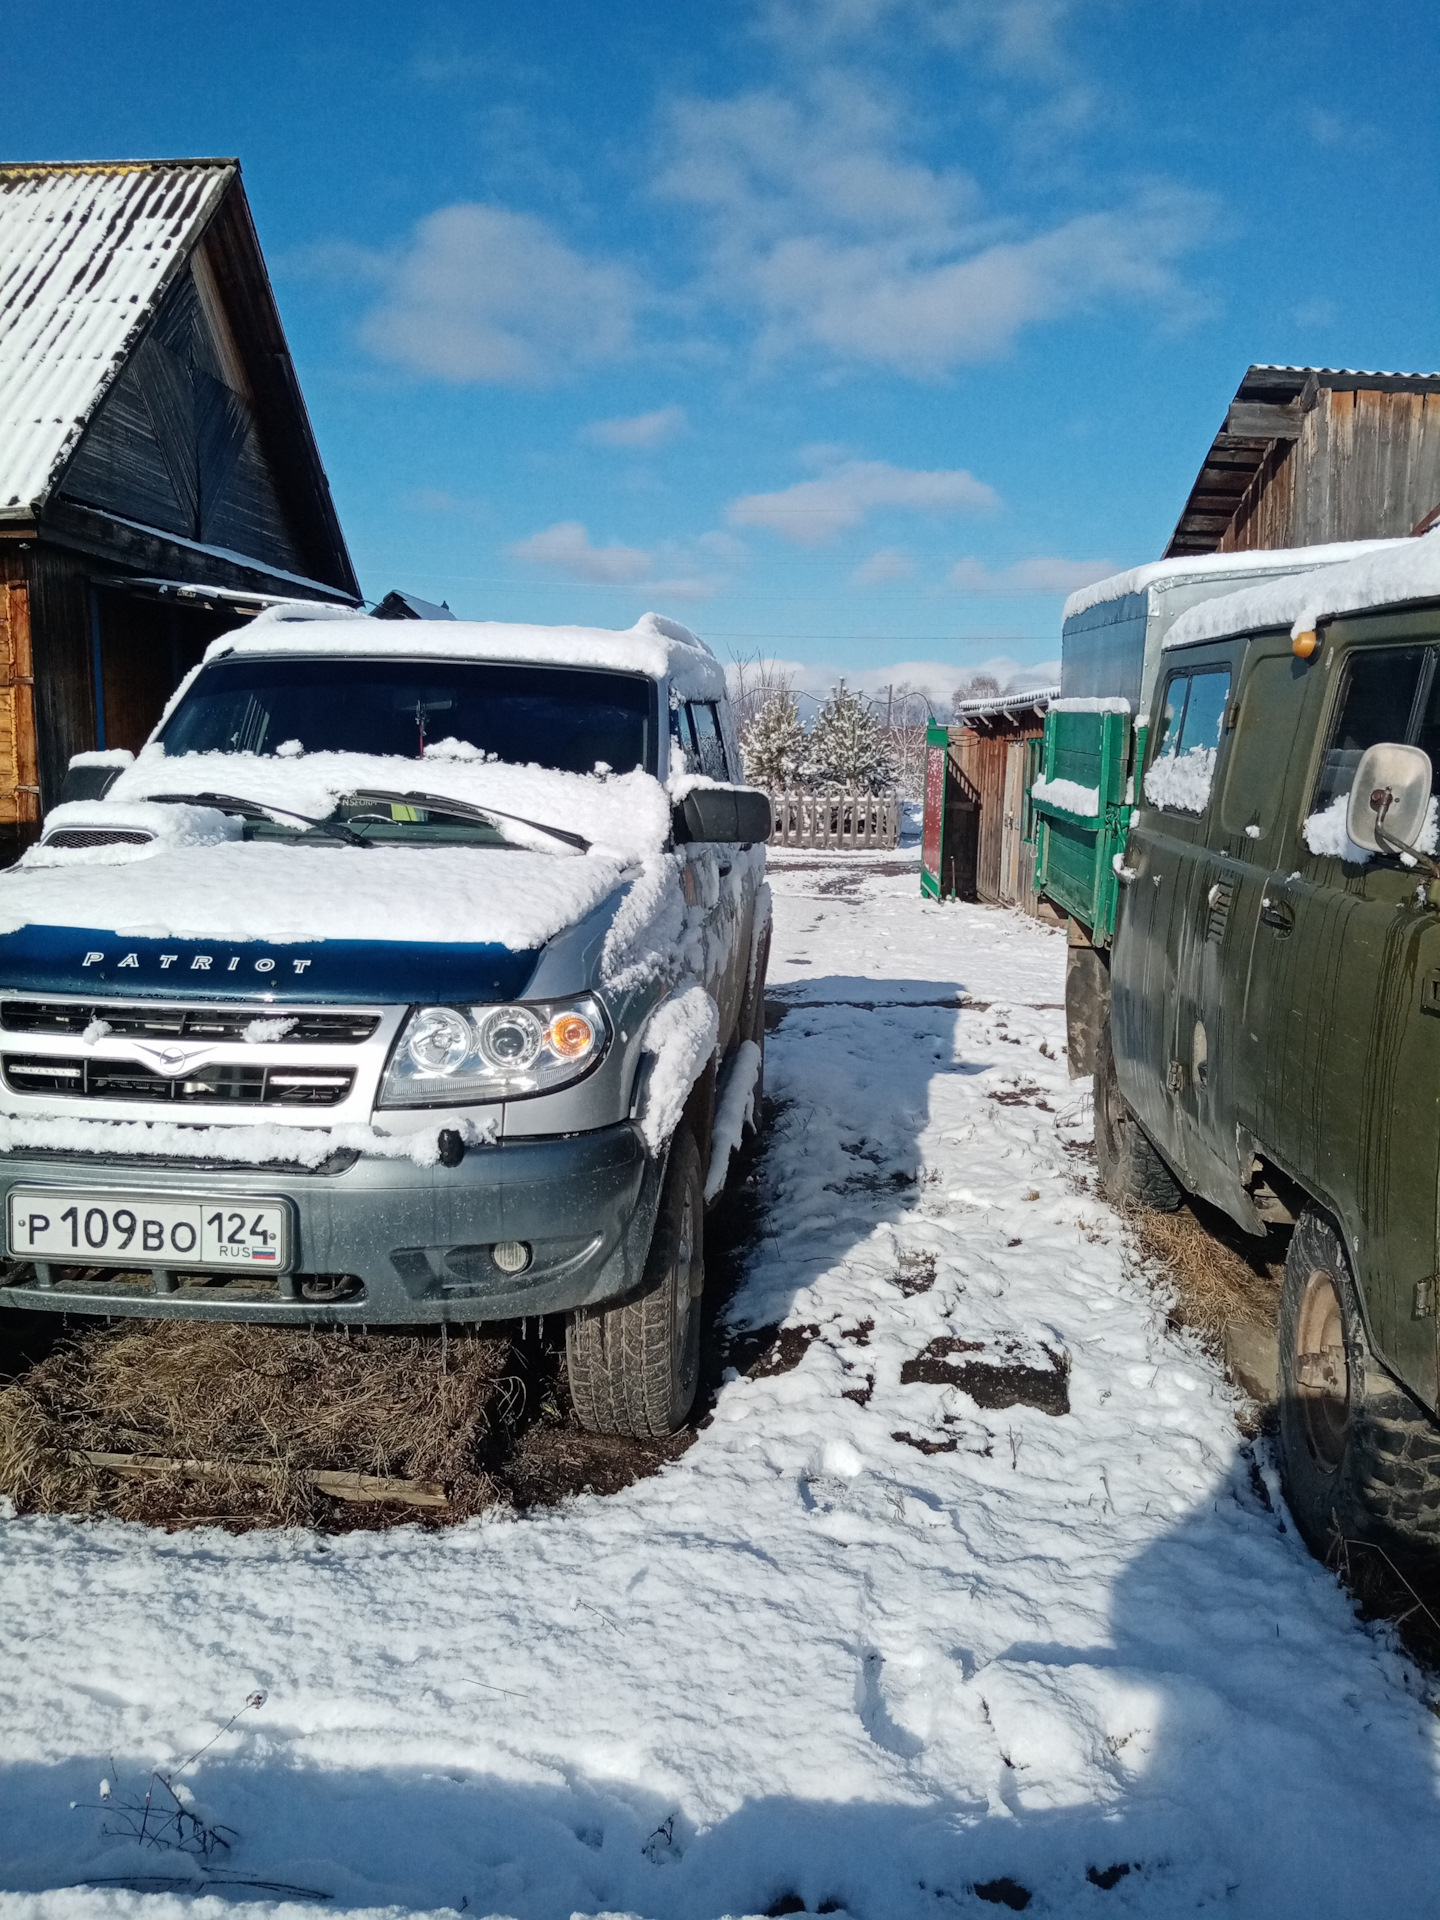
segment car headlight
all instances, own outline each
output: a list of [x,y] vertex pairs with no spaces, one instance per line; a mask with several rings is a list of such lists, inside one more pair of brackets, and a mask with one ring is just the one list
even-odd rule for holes
[[415,1009],[401,1032],[378,1101],[381,1107],[450,1106],[546,1093],[584,1077],[602,1060],[609,1041],[609,1024],[597,998],[587,994],[572,1001],[480,1007],[428,1006]]

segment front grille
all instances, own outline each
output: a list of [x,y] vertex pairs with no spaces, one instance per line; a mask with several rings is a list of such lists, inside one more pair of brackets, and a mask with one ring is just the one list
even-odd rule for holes
[[116,1005],[103,1002],[87,1004],[65,1001],[7,1000],[0,1003],[0,1030],[24,1033],[80,1034],[95,1021],[103,1021],[112,1036],[202,1039],[212,1041],[244,1041],[247,1028],[258,1019],[269,1023],[280,1018],[293,1021],[282,1037],[287,1044],[356,1044],[371,1037],[379,1025],[378,1015],[271,1007],[239,1007]]
[[42,844],[46,847],[73,849],[91,848],[117,844],[140,845],[149,843],[155,836],[148,831],[113,828],[101,829],[57,828],[44,837]]
[[96,1059],[3,1055],[4,1080],[10,1090],[22,1093],[163,1103],[230,1103],[317,1107],[336,1106],[348,1096],[355,1076],[351,1070],[285,1065],[220,1064],[200,1066],[174,1076],[159,1074],[139,1063]]

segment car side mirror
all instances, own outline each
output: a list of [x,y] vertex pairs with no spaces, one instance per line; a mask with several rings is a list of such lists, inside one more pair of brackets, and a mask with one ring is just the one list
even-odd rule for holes
[[134,755],[128,751],[117,750],[104,753],[87,752],[72,756],[62,783],[57,804],[63,804],[75,801],[102,799],[127,766],[133,763]]
[[1381,742],[1365,751],[1356,769],[1348,801],[1346,827],[1350,839],[1370,853],[1413,852],[1426,823],[1432,791],[1432,761],[1423,750],[1403,744]]
[[769,797],[755,788],[719,786],[697,788],[687,793],[672,809],[672,831],[676,844],[715,842],[751,844],[768,841],[773,826]]

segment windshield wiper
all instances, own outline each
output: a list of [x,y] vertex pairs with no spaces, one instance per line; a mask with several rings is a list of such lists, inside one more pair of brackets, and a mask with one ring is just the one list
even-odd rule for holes
[[579,834],[492,807],[482,806],[423,792],[407,792],[365,789],[351,794],[352,799],[418,807],[430,812],[444,813],[459,819],[472,819],[484,822],[506,820],[548,835],[586,854],[593,843]]
[[325,836],[358,846],[368,847],[373,844],[343,821],[320,819],[269,803],[262,803],[240,797],[206,791],[193,794],[166,793],[147,796],[151,800],[162,803],[188,804],[205,806],[236,814],[253,821],[267,820],[276,815],[299,822]]

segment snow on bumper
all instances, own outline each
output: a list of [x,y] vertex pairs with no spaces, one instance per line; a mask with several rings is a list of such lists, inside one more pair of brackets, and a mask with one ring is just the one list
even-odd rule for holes
[[[342,1153],[318,1168],[155,1163],[13,1151],[0,1160],[0,1205],[14,1186],[171,1197],[199,1194],[229,1202],[278,1198],[290,1210],[294,1273],[263,1278],[217,1274],[165,1290],[176,1278],[137,1271],[51,1267],[52,1286],[42,1286],[30,1266],[11,1261],[0,1304],[105,1315],[364,1325],[494,1321],[591,1305],[632,1291],[642,1277],[658,1199],[661,1164],[647,1155],[638,1127],[629,1122],[577,1136],[521,1140],[469,1150],[458,1166],[421,1165],[411,1158]],[[531,1250],[525,1271],[507,1274],[494,1260],[493,1248],[521,1241]]]

